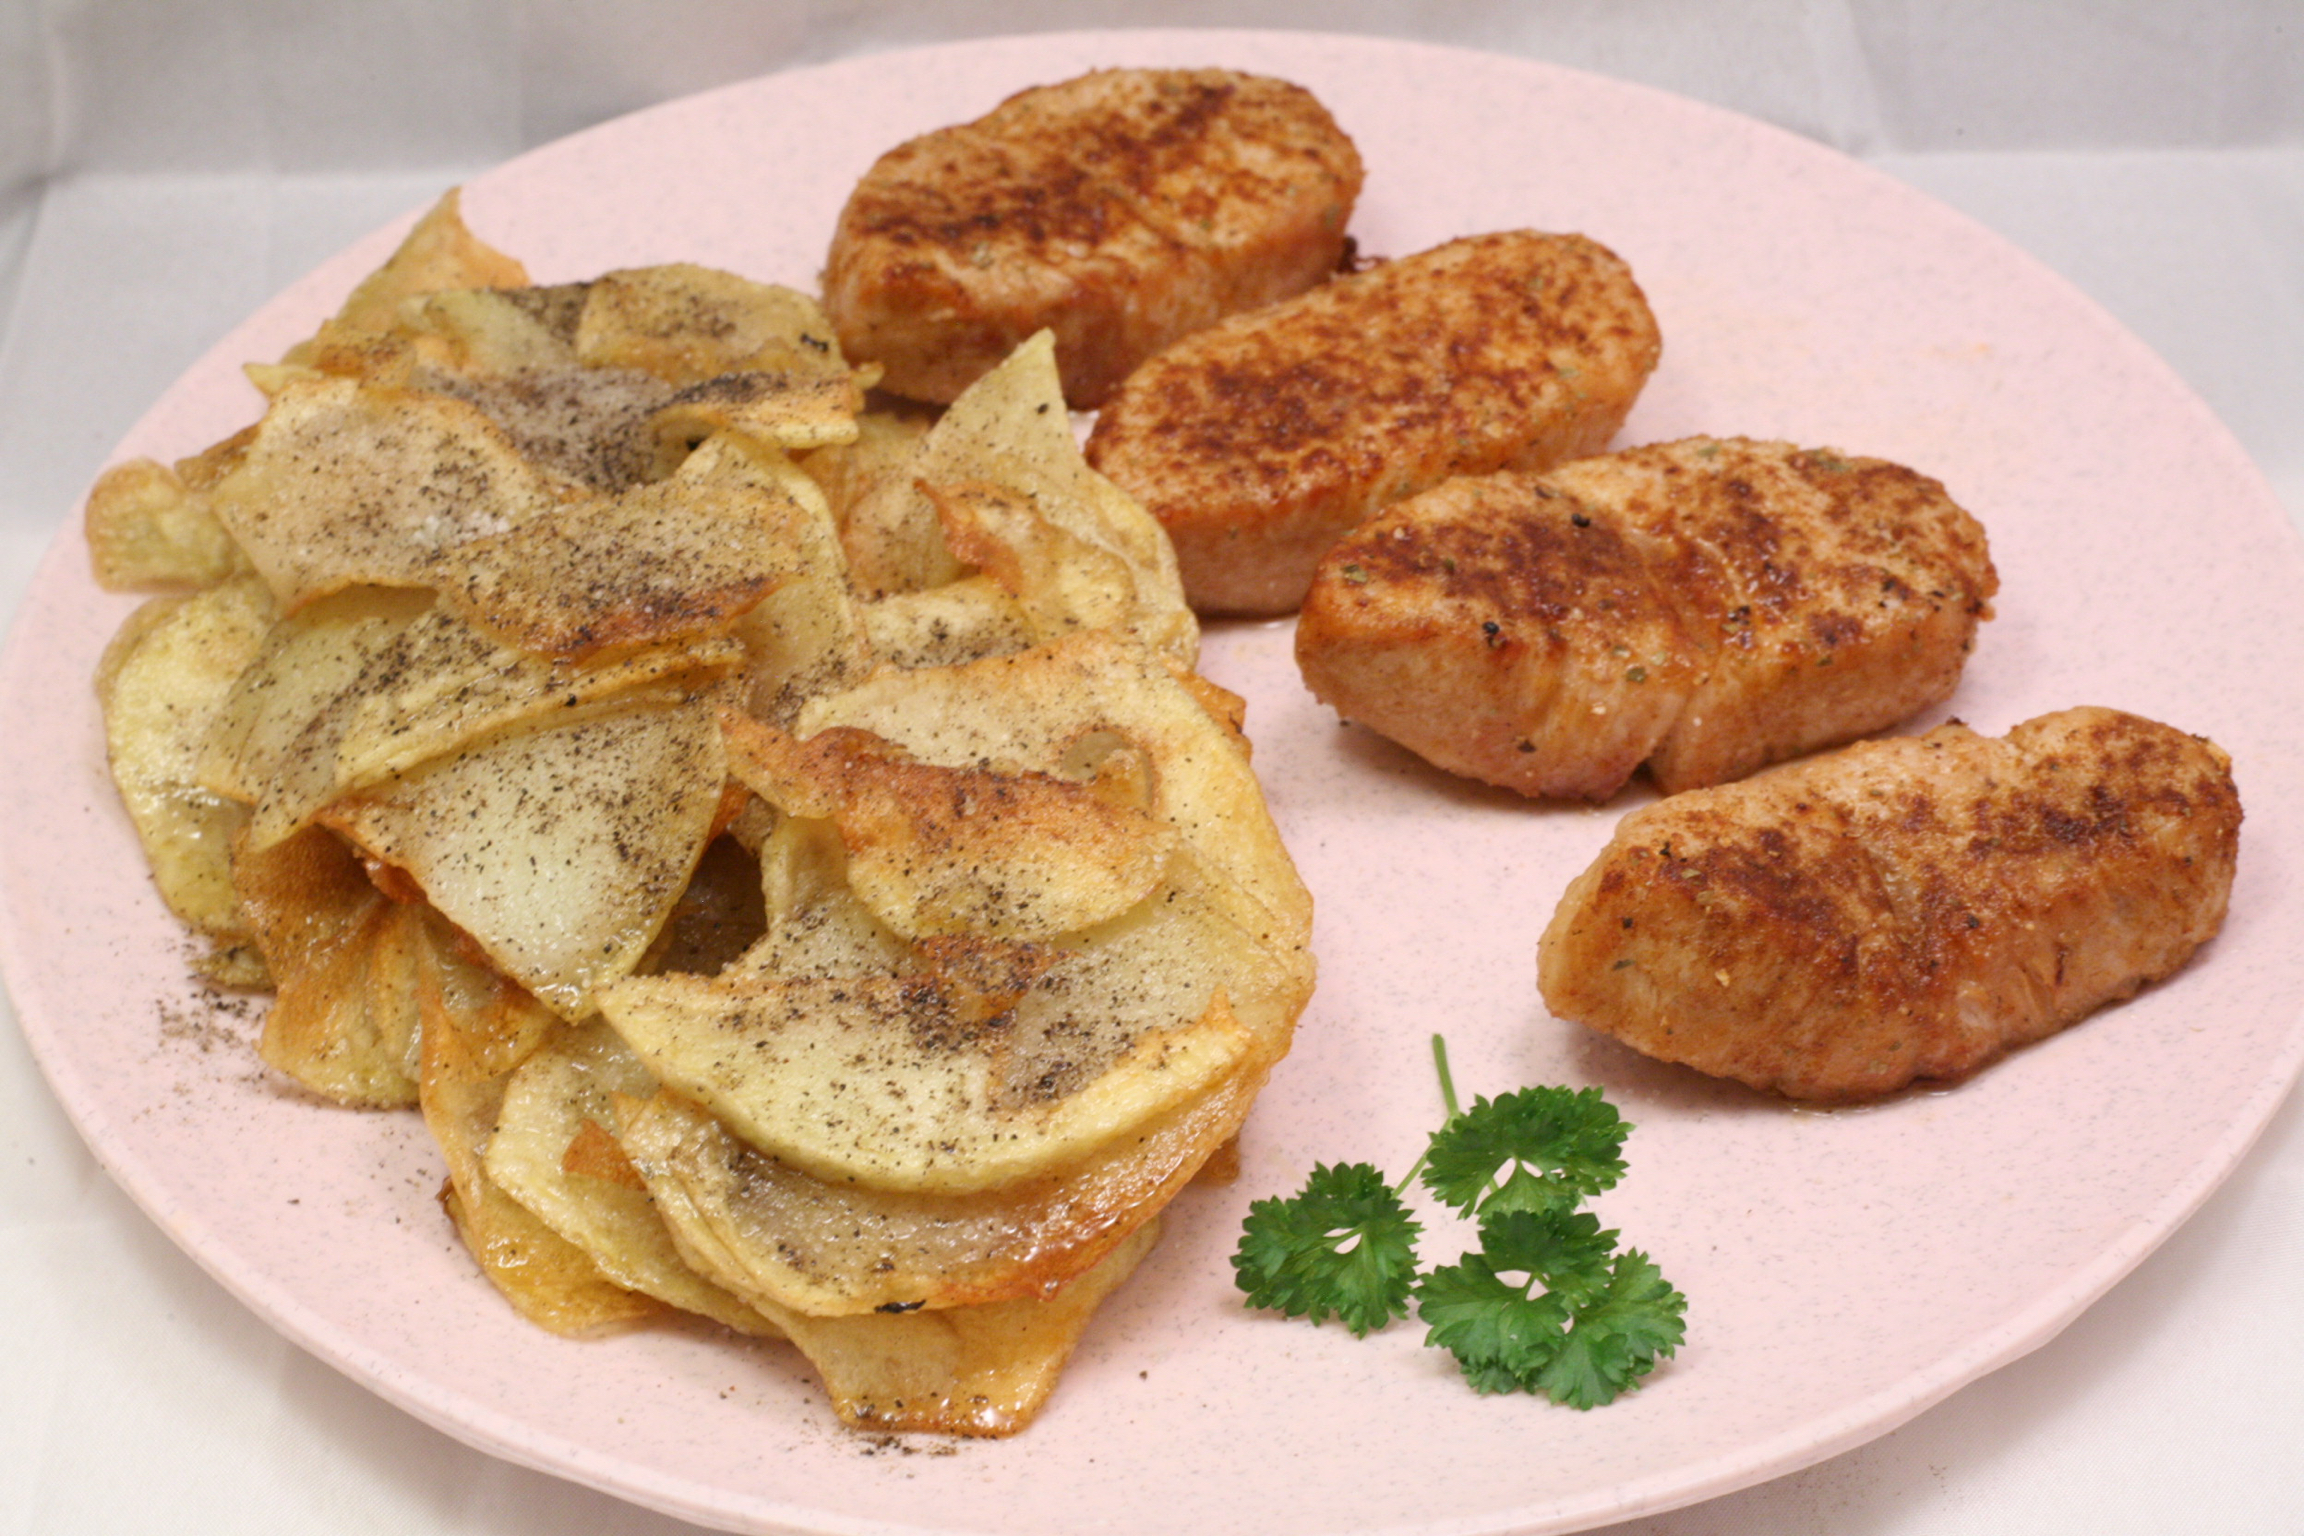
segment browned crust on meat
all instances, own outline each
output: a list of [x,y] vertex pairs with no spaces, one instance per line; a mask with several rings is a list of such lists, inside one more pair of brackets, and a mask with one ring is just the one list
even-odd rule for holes
[[1446,769],[1535,796],[1607,798],[1643,763],[1668,792],[1736,778],[1764,764],[1882,729],[1951,695],[1998,584],[1982,529],[1934,480],[1898,465],[1786,444],[1701,437],[1577,461],[1540,476],[1513,472],[1452,482],[1396,505],[1337,543],[1320,562],[1296,632],[1297,661],[1321,699]]
[[1543,467],[1602,450],[1621,425],[1661,353],[1660,332],[1628,267],[1608,249],[1582,236],[1509,231],[1472,236],[1332,282],[1295,300],[1231,319],[1174,345],[1142,366],[1106,406],[1087,445],[1089,461],[1152,509],[1172,534],[1192,604],[1209,613],[1273,614],[1299,605],[1321,552],[1383,506],[1457,475]]
[[1507,474],[1455,479],[1391,509],[1335,545],[1320,566],[1298,620],[1295,655],[1314,695],[1447,770],[1536,796],[1602,799],[1618,790],[1675,720],[1700,668],[1675,606],[1656,585],[1654,539],[1620,521],[1602,518],[1535,477]]
[[2080,708],[2028,721],[1997,741],[1954,723],[1917,738],[1867,743],[1727,786],[1675,796],[1625,817],[1607,849],[1565,894],[1539,946],[1539,979],[1548,1008],[1654,1056],[1801,1099],[1869,1099],[1921,1080],[1955,1080],[2177,970],[2223,923],[2235,866],[2241,810],[2226,753],[2204,739],[2109,708]]
[[1105,70],[1014,95],[981,119],[922,136],[885,153],[855,188],[839,220],[824,276],[825,301],[846,356],[884,365],[884,388],[916,399],[947,402],[1039,329],[1053,328],[1066,398],[1075,408],[1094,408],[1145,356],[1225,315],[1301,292],[1337,268],[1363,172],[1355,147],[1311,93],[1285,81],[1221,70]]

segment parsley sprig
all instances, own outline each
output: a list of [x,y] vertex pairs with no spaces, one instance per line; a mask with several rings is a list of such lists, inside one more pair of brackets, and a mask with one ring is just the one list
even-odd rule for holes
[[[1632,1388],[1683,1341],[1686,1301],[1640,1250],[1618,1248],[1619,1234],[1580,1206],[1624,1176],[1622,1146],[1631,1128],[1596,1088],[1532,1087],[1459,1109],[1442,1038],[1431,1042],[1447,1117],[1407,1176],[1393,1184],[1371,1164],[1317,1165],[1296,1197],[1253,1202],[1232,1264],[1250,1304],[1319,1323],[1333,1316],[1361,1337],[1415,1310],[1427,1327],[1426,1344],[1450,1350],[1475,1391],[1540,1393],[1579,1410],[1603,1405]],[[1419,1273],[1417,1244],[1423,1230],[1404,1197],[1419,1175],[1426,1190],[1478,1227],[1479,1246],[1453,1263]]]

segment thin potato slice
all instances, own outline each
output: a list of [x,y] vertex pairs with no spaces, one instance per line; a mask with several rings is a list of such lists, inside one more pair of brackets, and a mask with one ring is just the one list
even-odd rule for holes
[[1050,939],[1112,919],[1152,892],[1178,840],[1174,828],[1093,781],[1085,783],[1049,774],[917,763],[866,732],[835,728],[803,742],[744,716],[729,714],[723,720],[735,776],[787,814],[831,819],[841,832],[851,886],[882,921],[905,938],[972,933],[1019,940]]
[[958,666],[882,676],[803,709],[794,729],[804,736],[835,726],[853,726],[895,743],[923,762],[963,765],[988,762],[1016,770],[1066,774],[1069,758],[1090,742],[1125,741],[1150,757],[1152,810],[1175,826],[1216,885],[1237,889],[1259,910],[1241,918],[1277,954],[1294,956],[1309,995],[1311,902],[1273,824],[1236,727],[1203,702],[1203,687],[1155,654],[1108,631],[1082,631],[1046,646]]
[[1079,543],[1114,556],[1129,580],[1130,628],[1148,644],[1189,665],[1198,652],[1198,625],[1185,603],[1172,547],[1156,520],[1130,496],[1088,465],[1073,434],[1057,377],[1052,334],[1044,331],[1024,343],[1003,363],[969,387],[935,424],[913,465],[912,477],[917,486],[992,486],[1021,498],[1037,519]]
[[652,1094],[654,1080],[610,1031],[594,1026],[565,1031],[527,1060],[510,1079],[483,1161],[488,1178],[557,1233],[587,1253],[604,1276],[615,1283],[750,1335],[781,1336],[776,1325],[718,1285],[697,1274],[680,1256],[644,1185],[603,1127],[614,1120],[613,1096]]
[[820,1374],[841,1421],[854,1428],[981,1437],[1010,1437],[1028,1426],[1044,1405],[1097,1308],[1125,1280],[1158,1238],[1158,1220],[1146,1223],[1092,1269],[1047,1299],[1022,1299],[965,1308],[822,1318],[790,1313],[778,1317],[786,1331]]
[[[1033,499],[1022,492],[980,482],[939,485],[922,482],[934,505],[947,543],[957,558],[989,575],[1020,604],[1033,642],[1043,642],[1082,627],[1128,629],[1137,622],[1135,576],[1124,557],[1042,517]],[[1157,646],[1158,634],[1143,637]]]
[[434,609],[401,633],[330,706],[342,713],[342,730],[335,738],[334,792],[347,792],[433,759],[452,755],[490,734],[521,726],[573,723],[587,714],[627,707],[642,699],[671,699],[737,670],[745,661],[741,643],[725,638],[623,651],[583,664],[541,657],[500,645],[445,609]]
[[378,386],[342,378],[313,378],[289,383],[278,393],[239,465],[212,492],[213,509],[289,613],[319,596],[351,585],[422,586],[432,583],[436,561],[450,548],[549,516],[577,492],[570,483],[540,471],[523,458],[503,431],[472,405],[435,393]]
[[559,1016],[486,963],[473,944],[427,906],[418,956],[417,993],[420,1014],[422,1070],[435,1085],[501,1079],[531,1057],[561,1024]]
[[742,1276],[746,1292],[813,1316],[951,1307],[1046,1295],[1095,1264],[1168,1202],[1230,1140],[1264,1078],[1261,1070],[1243,1070],[1077,1165],[1000,1191],[970,1196],[892,1192],[817,1179],[746,1144],[707,1110],[675,1094],[618,1102],[618,1139],[645,1180],[660,1214],[688,1249],[712,1251],[716,1270]]
[[[1052,949],[1009,945],[1023,984],[992,989],[979,965],[863,976],[766,976],[741,965],[720,977],[629,978],[600,994],[603,1013],[663,1082],[710,1107],[751,1144],[817,1177],[885,1189],[964,1194],[996,1189],[1078,1163],[1114,1140],[1204,1093],[1248,1062],[1269,1064],[1300,1000],[1289,979],[1205,892],[1180,886]],[[1227,981],[1252,987],[1253,1028],[1226,1002]]]
[[972,575],[921,591],[896,593],[860,606],[864,634],[877,662],[902,671],[955,664],[1027,650],[1034,635],[1030,618],[1015,597],[990,576]]
[[436,576],[445,604],[500,641],[530,652],[581,660],[604,648],[676,642],[723,631],[783,582],[802,573],[824,513],[816,487],[779,455],[765,453],[732,436],[720,436],[689,456],[669,480],[571,504],[552,517],[465,544],[442,558]]
[[484,1274],[521,1316],[555,1333],[587,1337],[668,1316],[671,1309],[657,1299],[620,1286],[606,1277],[588,1254],[560,1235],[496,1184],[485,1167],[489,1142],[502,1108],[508,1076],[474,1078],[439,1059],[434,1041],[453,1037],[453,1030],[426,1027],[420,1110],[447,1163],[448,1180],[441,1194],[442,1205]]
[[188,485],[179,471],[146,458],[113,464],[100,475],[85,505],[83,520],[95,581],[106,590],[117,592],[209,587],[250,570],[248,560],[218,517],[206,492]]
[[856,418],[865,405],[863,391],[852,378],[754,370],[721,375],[683,389],[649,420],[657,448],[655,464],[660,475],[674,469],[695,447],[715,435],[728,434],[793,453],[849,442],[857,436]]
[[692,264],[676,263],[610,272],[590,283],[575,337],[577,356],[585,366],[641,369],[683,387],[737,372],[774,372],[846,382],[851,374],[817,300],[799,291]]
[[861,593],[874,596],[941,585],[962,573],[942,544],[933,514],[911,491],[911,464],[936,415],[925,409],[872,407],[858,415],[854,440],[806,452],[798,464],[824,491],[835,517],[853,581]]
[[245,578],[181,599],[158,599],[144,606],[116,638],[100,669],[98,684],[111,774],[133,823],[160,894],[176,917],[210,935],[237,939],[248,933],[231,880],[231,841],[247,820],[246,808],[202,786],[198,779],[205,741],[239,674],[257,655],[273,610],[263,584]]
[[277,990],[258,1043],[263,1060],[315,1092],[342,1104],[398,1108],[417,1101],[421,914],[391,902],[371,882],[354,853],[332,834],[316,828],[260,851],[243,844],[234,869],[240,900]]
[[847,878],[847,857],[836,828],[820,818],[781,818],[760,850],[765,932],[727,967],[723,974],[779,978],[893,974],[907,964],[912,948],[857,897]]
[[340,703],[430,607],[427,593],[359,587],[335,594],[273,624],[254,659],[242,670],[218,707],[206,736],[196,775],[201,786],[255,808],[249,835],[258,848],[279,842],[307,824],[313,811],[334,797],[337,749],[349,713]]
[[582,1018],[592,1010],[594,989],[632,969],[660,929],[715,829],[725,777],[725,756],[711,706],[641,704],[565,726],[506,735],[354,794],[334,804],[325,818],[372,858],[401,870],[510,977],[566,1018]]
[[291,367],[313,366],[328,353],[354,351],[364,340],[395,329],[403,304],[413,297],[447,290],[522,287],[529,281],[522,263],[476,238],[461,216],[460,188],[451,188],[419,219],[385,263],[358,284],[342,306],[314,335],[286,352],[282,361]]

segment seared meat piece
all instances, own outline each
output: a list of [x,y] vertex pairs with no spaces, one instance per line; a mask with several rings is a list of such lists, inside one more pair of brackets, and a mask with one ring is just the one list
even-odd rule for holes
[[1012,96],[983,118],[916,138],[884,154],[855,187],[837,225],[824,276],[824,299],[847,357],[885,366],[884,388],[910,398],[946,403],[1040,328],[1054,329],[1066,401],[1076,409],[1094,408],[1144,357],[1232,312],[1301,293],[1338,268],[1363,172],[1355,146],[1311,93],[1283,81],[1219,70],[1105,70]]
[[1607,798],[1644,762],[1667,793],[1736,778],[1764,764],[1890,725],[1950,695],[1998,584],[1981,528],[1933,480],[1890,463],[1749,440],[1693,439],[1577,461],[1543,475],[1509,473],[1453,481],[1395,506],[1336,544],[1322,561],[1301,615],[1295,649],[1308,684],[1323,701],[1446,769],[1535,796]]
[[2078,708],[2028,721],[1997,740],[1952,723],[1920,737],[1867,742],[1730,785],[1673,796],[1625,816],[1608,848],[1567,890],[1540,943],[1539,980],[1547,1007],[1657,1057],[1802,1099],[1849,1100],[1882,1095],[1917,1080],[1956,1079],[2176,970],[2221,927],[2233,878],[2241,809],[2226,753],[2203,738],[2108,708]]
[[1102,411],[1086,448],[1090,462],[1152,509],[1175,541],[1189,601],[1204,613],[1278,614],[1298,607],[1322,551],[1382,507],[1455,475],[1547,466],[1602,450],[1621,425],[1661,353],[1658,328],[1628,268],[1611,252],[1584,237],[1517,231],[1469,237],[1329,283],[1298,298],[1229,320],[1171,346],[1136,371]]

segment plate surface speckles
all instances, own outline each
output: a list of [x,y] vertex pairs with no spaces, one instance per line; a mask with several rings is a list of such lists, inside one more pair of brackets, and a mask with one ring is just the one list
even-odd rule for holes
[[[1664,326],[1666,357],[1622,440],[1711,432],[1781,437],[1904,461],[1937,476],[1987,525],[2004,588],[1950,709],[1988,732],[2055,707],[2108,703],[2210,734],[2232,752],[2249,814],[2230,925],[2184,974],[1960,1087],[1847,1114],[1801,1112],[1640,1060],[1547,1017],[1533,989],[1533,945],[1557,895],[1634,797],[1603,810],[1535,806],[1444,778],[1332,718],[1295,681],[1286,625],[1215,629],[1204,669],[1248,697],[1259,770],[1319,907],[1320,990],[1248,1133],[1240,1184],[1187,1192],[1158,1251],[1099,1318],[1042,1421],[1019,1440],[902,1457],[840,1432],[794,1356],[689,1330],[570,1344],[519,1323],[472,1270],[434,1204],[438,1162],[413,1117],[326,1110],[270,1082],[245,1052],[252,1024],[199,999],[107,782],[88,676],[129,603],[92,590],[75,528],[62,536],[27,600],[0,677],[14,748],[0,764],[17,814],[0,824],[0,961],[42,1068],[105,1166],[176,1240],[282,1331],[408,1410],[481,1447],[715,1527],[805,1532],[1537,1532],[1583,1528],[1746,1486],[1868,1439],[2053,1335],[2212,1191],[2289,1088],[2304,1057],[2304,959],[2294,869],[2304,862],[2304,680],[2258,659],[2304,655],[2304,551],[2233,440],[2155,357],[2067,285],[1997,238],[1880,174],[1776,130],[1658,93],[1530,63],[1378,40],[1160,31],[1002,40],[845,62],[677,102],[539,150],[472,183],[467,218],[544,282],[676,258],[810,286],[845,191],[876,154],[910,133],[976,115],[1011,90],[1109,63],[1216,63],[1283,75],[1314,88],[1362,146],[1369,180],[1354,230],[1368,253],[1406,253],[1481,228],[1582,230],[1629,260]],[[1439,1029],[1467,1096],[1545,1080],[1602,1084],[1635,1123],[1628,1180],[1599,1206],[1691,1296],[1689,1345],[1637,1395],[1595,1414],[1472,1395],[1409,1326],[1366,1341],[1243,1312],[1225,1262],[1247,1201],[1293,1187],[1313,1160],[1408,1165],[1438,1113],[1425,1042]],[[237,364],[278,354],[392,246],[383,230],[280,296],[166,393],[119,451],[176,457],[236,429],[259,409]]]

